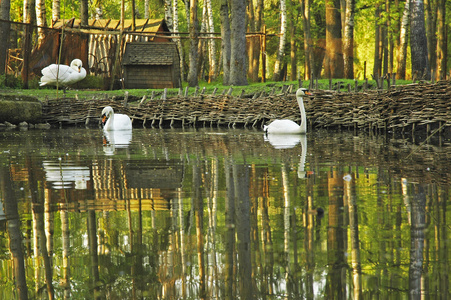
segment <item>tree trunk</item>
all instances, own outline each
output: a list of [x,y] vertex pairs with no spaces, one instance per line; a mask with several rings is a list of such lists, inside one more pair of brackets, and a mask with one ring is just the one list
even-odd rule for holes
[[397,79],[402,79],[403,81],[406,77],[406,69],[407,47],[408,31],[410,11],[410,0],[406,0],[401,23],[398,49],[397,64],[398,68],[397,73]]
[[52,3],[52,21],[54,21],[60,19],[60,0],[53,0]]
[[437,57],[436,52],[437,40],[436,36],[437,32],[437,5],[436,1],[432,0],[424,0],[424,6],[426,34],[427,40],[428,58],[429,66],[430,70],[436,70],[436,61]]
[[377,78],[381,75],[382,71],[382,63],[381,42],[381,27],[379,23],[380,21],[381,15],[380,8],[379,4],[376,4],[375,17],[376,22],[375,23],[375,49],[374,58],[373,75]]
[[446,39],[447,35],[446,24],[446,0],[438,0],[438,4],[437,15],[438,26],[437,31],[438,31],[437,38],[437,48],[436,77],[438,80],[442,80],[446,78],[447,68],[447,48]]
[[[4,22],[0,22],[0,35],[3,41],[0,45],[0,75],[5,74],[6,68],[6,62],[9,44],[10,28],[10,23]],[[10,20],[10,0],[0,0],[0,19],[5,20]]]
[[197,26],[198,26],[197,10],[198,6],[198,0],[190,0],[190,24],[189,28],[190,38],[190,44],[189,63],[188,84],[190,87],[194,87],[198,85],[197,69],[198,51],[198,37],[199,35]]
[[286,36],[287,20],[286,1],[284,0],[280,0],[281,18],[280,37],[279,44],[276,61],[275,62],[273,78],[274,81],[278,81],[282,80],[282,76],[281,74],[282,68],[285,49]]
[[88,26],[89,13],[88,4],[88,0],[80,0],[80,13],[81,25],[84,26]]
[[301,11],[303,24],[304,40],[304,67],[305,69],[304,80],[311,79],[313,60],[312,62],[313,57],[311,49],[311,44],[310,21],[310,8],[311,0],[301,0]]
[[328,78],[343,78],[343,71],[344,67],[342,47],[341,21],[340,8],[340,0],[335,0],[331,1],[326,1],[326,52],[325,75]]
[[355,0],[346,0],[345,23],[343,44],[344,52],[343,50],[344,56],[344,77],[350,79],[354,78],[353,60],[353,56],[354,30],[354,14]]
[[[258,77],[258,69],[256,73],[255,71],[254,66],[256,41],[255,37],[251,36],[253,37],[248,38],[247,43],[248,41],[248,50],[247,48],[248,54],[249,63],[248,72],[248,77],[250,77],[252,82],[257,82],[253,79],[255,78],[255,73]],[[247,1],[247,20],[248,24],[247,28],[248,32],[254,33],[256,31],[255,28],[256,23],[255,20],[254,8],[253,1]]]
[[[297,61],[296,57],[297,47],[296,43],[295,34],[297,28],[294,16],[293,14],[290,24],[290,53],[291,67],[291,71],[290,80],[293,81],[297,80]],[[298,19],[298,18],[299,17],[295,18]]]
[[[36,0],[36,14],[37,24],[38,26],[47,27],[46,20],[46,13],[45,0]],[[45,29],[41,28],[38,27],[37,32],[38,30],[38,45],[40,45],[44,39],[45,37]]]
[[246,7],[245,0],[231,0],[231,53],[230,78],[230,83],[237,86],[248,85],[246,74],[246,32],[245,27],[246,11]]
[[427,42],[425,26],[424,9],[424,5],[423,0],[411,0],[411,30],[410,43],[411,51],[412,71],[412,75],[416,74],[417,76],[421,77],[424,75],[426,80],[430,78],[429,70],[428,55]]
[[[253,59],[251,63],[253,64],[253,74],[252,78],[254,82],[257,82],[259,77],[259,72],[260,66],[259,62],[260,62],[261,49],[262,45],[262,38],[260,35],[260,38],[255,38],[254,45],[254,52]],[[257,5],[255,13],[255,28],[256,32],[262,32],[263,28],[263,21],[264,1],[262,0],[257,0]],[[261,79],[262,81],[263,79],[263,74]]]
[[[210,39],[208,41],[208,50],[209,56],[208,54],[210,68],[209,69],[209,82],[216,81],[218,61],[216,54],[216,42],[213,34],[209,34]],[[206,0],[205,4],[207,9],[207,15],[208,23],[207,29],[208,27],[208,32],[213,32],[215,31],[213,15],[211,0]]]
[[[149,16],[150,6],[150,0],[144,0],[144,18],[147,19],[151,16]],[[173,6],[177,5],[178,1],[179,0],[173,0]],[[174,16],[175,14],[175,9],[177,8],[174,8]],[[177,32],[175,29],[173,30]]]
[[231,54],[231,33],[229,15],[229,9],[227,0],[221,0],[220,15],[221,25],[221,49],[222,53],[223,75],[223,85],[229,85],[230,83]]
[[171,0],[164,0],[164,6],[165,18],[169,31],[173,32],[173,13]]
[[[183,80],[187,80],[186,79],[184,68],[184,59],[182,43],[180,38],[176,38],[176,42],[179,53],[180,63],[180,67],[181,77]],[[173,0],[173,23],[174,21],[173,28],[174,32],[179,32],[179,28],[178,9],[178,0]],[[147,17],[144,18],[148,18],[148,7],[147,9]],[[180,36],[177,33],[176,37]],[[147,4],[148,6],[148,0],[146,0]]]

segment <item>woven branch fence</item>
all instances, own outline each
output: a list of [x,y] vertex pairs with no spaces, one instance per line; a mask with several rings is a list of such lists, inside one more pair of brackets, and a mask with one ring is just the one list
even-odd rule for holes
[[[280,94],[249,97],[233,97],[225,94],[221,95],[176,96],[166,99],[141,100],[135,103],[130,103],[123,99],[81,100],[66,98],[46,101],[43,106],[44,121],[53,124],[67,125],[82,124],[99,124],[101,110],[108,105],[112,106],[116,112],[128,114],[133,120],[134,127],[232,127],[259,128],[275,119],[289,119],[300,123],[300,114],[294,93],[285,92]],[[441,81],[434,84],[415,84],[393,87],[388,91],[342,92],[319,90],[313,91],[313,95],[304,97],[304,100],[309,128],[344,128],[369,131],[391,131],[414,132],[418,130],[425,130],[429,132],[438,128],[442,132],[449,132],[451,124],[451,81]]]

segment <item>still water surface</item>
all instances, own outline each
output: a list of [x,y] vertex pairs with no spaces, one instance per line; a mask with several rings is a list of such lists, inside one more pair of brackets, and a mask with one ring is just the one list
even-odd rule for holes
[[261,131],[212,129],[188,130],[133,129],[133,133],[104,136],[100,129],[56,129],[47,131],[0,131],[0,298],[118,299],[444,299],[450,296],[450,215],[451,146],[442,141],[441,146],[413,144],[408,140],[348,133],[315,132],[303,137],[265,137]]

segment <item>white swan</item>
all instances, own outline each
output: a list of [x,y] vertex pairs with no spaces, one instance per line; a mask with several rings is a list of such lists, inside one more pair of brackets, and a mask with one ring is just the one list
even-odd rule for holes
[[40,86],[49,85],[56,85],[57,83],[65,86],[70,85],[82,80],[86,77],[86,70],[82,66],[82,61],[79,59],[74,59],[69,66],[60,64],[52,64],[48,66],[41,70],[42,75],[40,83],[39,82]]
[[275,120],[268,125],[264,125],[263,129],[266,133],[277,134],[305,134],[307,130],[306,117],[305,110],[303,102],[303,96],[311,94],[304,88],[299,88],[296,93],[296,98],[300,109],[301,115],[301,124],[299,125],[291,120],[286,119],[280,120]]
[[128,115],[122,114],[115,114],[113,108],[110,106],[106,106],[102,111],[102,123],[105,127],[103,129],[107,131],[118,130],[131,130],[132,128],[132,123]]

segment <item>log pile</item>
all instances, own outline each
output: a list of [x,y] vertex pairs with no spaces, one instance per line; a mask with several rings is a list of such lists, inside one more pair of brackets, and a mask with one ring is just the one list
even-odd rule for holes
[[[228,95],[220,95],[180,96],[167,99],[150,100],[143,103],[124,103],[120,100],[105,99],[101,100],[86,100],[66,99],[48,100],[44,105],[44,119],[51,124],[85,124],[98,122],[103,107],[110,105],[119,113],[126,113],[132,118],[134,126],[153,127],[215,126],[220,127],[254,127],[259,128],[275,119],[289,119],[300,123],[300,114],[294,94],[281,93],[276,95],[250,98],[233,97]],[[346,128],[370,131],[414,131],[420,129],[432,130],[439,127],[443,131],[451,126],[451,83],[442,81],[435,84],[416,84],[394,87],[388,91],[341,92],[322,90],[313,91],[313,96],[305,96],[304,101],[310,128]]]

